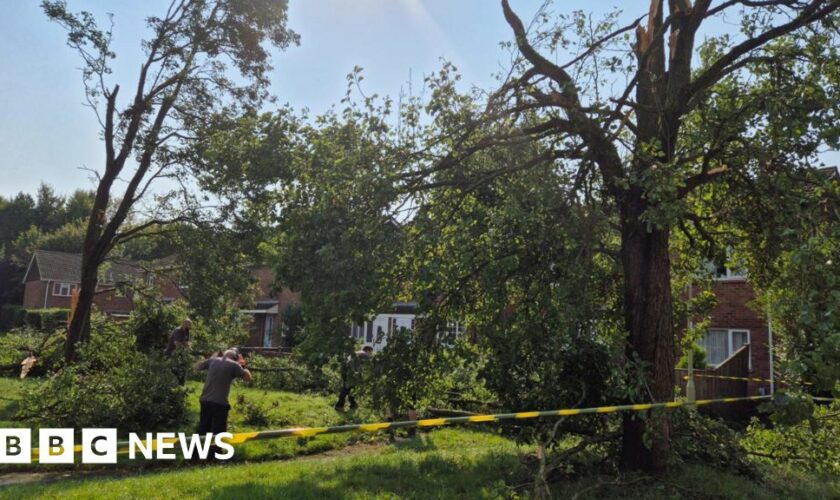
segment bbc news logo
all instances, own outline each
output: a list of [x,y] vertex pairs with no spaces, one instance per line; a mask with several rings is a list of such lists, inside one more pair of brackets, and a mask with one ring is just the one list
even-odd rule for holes
[[173,460],[177,458],[177,449],[187,459],[207,459],[212,453],[216,459],[227,460],[234,456],[234,447],[226,441],[232,438],[232,433],[205,434],[163,433],[139,435],[134,433],[129,434],[127,445],[120,451],[116,428],[90,428],[82,429],[80,446],[76,446],[74,428],[43,428],[38,430],[38,448],[32,449],[32,429],[0,429],[0,464],[30,464],[36,459],[38,463],[51,464],[73,464],[78,450],[80,451],[81,463],[100,464],[116,464],[118,455],[126,452],[130,461],[142,458],[148,460]]

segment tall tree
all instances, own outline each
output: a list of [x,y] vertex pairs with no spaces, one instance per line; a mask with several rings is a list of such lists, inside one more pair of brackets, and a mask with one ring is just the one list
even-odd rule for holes
[[[124,103],[120,101],[120,85],[109,83],[111,72],[109,63],[115,56],[110,47],[111,30],[99,28],[90,12],[70,13],[64,1],[43,1],[45,14],[68,31],[68,43],[82,58],[87,102],[94,111],[101,126],[105,152],[105,163],[97,173],[98,186],[84,241],[79,302],[68,332],[65,355],[69,362],[75,358],[76,344],[89,336],[89,319],[97,282],[98,269],[112,248],[151,227],[183,218],[156,212],[142,223],[123,230],[123,225],[157,178],[178,176],[181,154],[191,141],[191,131],[214,109],[258,106],[267,96],[268,75],[270,70],[268,44],[282,49],[298,41],[298,36],[286,28],[288,2],[273,0],[238,1],[232,0],[172,0],[163,16],[151,16],[145,20],[151,36],[142,42],[145,57],[130,95]],[[229,76],[228,64],[233,64],[239,74],[236,78]]]
[[[705,185],[747,175],[748,169],[765,168],[772,164],[790,165],[814,153],[814,148],[800,147],[786,156],[764,154],[746,162],[744,157],[751,128],[760,127],[766,115],[766,91],[757,101],[743,101],[730,113],[708,113],[705,106],[713,107],[717,86],[751,72],[767,73],[767,67],[777,68],[809,56],[797,50],[779,50],[776,41],[805,29],[819,30],[840,7],[840,0],[774,1],[650,0],[648,13],[624,27],[613,29],[580,16],[557,24],[532,37],[507,0],[501,0],[504,17],[512,29],[520,56],[512,75],[488,103],[489,116],[522,125],[501,136],[461,135],[448,158],[436,165],[439,170],[483,148],[529,138],[549,145],[546,152],[509,168],[515,170],[533,165],[572,159],[579,180],[597,174],[605,200],[617,209],[620,238],[620,261],[623,272],[623,310],[628,339],[626,351],[627,363],[636,365],[649,382],[649,398],[660,402],[674,398],[674,331],[670,252],[671,232],[684,221],[698,222],[691,208],[692,196]],[[641,419],[628,415],[624,420],[622,462],[625,467],[660,471],[666,468],[669,454],[670,427],[666,418]],[[712,18],[731,13],[741,8],[743,31],[703,45],[698,58],[697,39],[702,26]],[[573,46],[569,32],[578,29],[578,50],[568,63],[557,63],[541,53]],[[620,51],[626,33],[635,32],[631,63],[607,51]],[[600,72],[626,75],[628,83],[612,94],[616,81],[607,81]]]

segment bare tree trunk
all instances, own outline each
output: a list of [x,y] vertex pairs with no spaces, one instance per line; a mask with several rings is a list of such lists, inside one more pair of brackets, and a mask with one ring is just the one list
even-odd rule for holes
[[76,348],[78,343],[87,341],[90,336],[90,318],[98,281],[98,270],[99,264],[95,264],[89,260],[92,252],[83,252],[83,260],[79,296],[69,328],[65,345],[65,359],[68,363],[74,361],[76,357]]
[[[636,202],[622,210],[622,238],[621,255],[624,272],[624,315],[629,337],[626,353],[628,362],[642,367],[646,380],[653,384],[647,387],[649,400],[659,402],[672,400],[674,395],[674,343],[672,299],[670,281],[669,230],[658,228],[648,229],[640,219],[642,203]],[[646,420],[641,420],[637,415],[629,414],[624,417],[623,440],[621,455],[621,466],[626,469],[662,472],[667,468],[670,445],[670,426],[667,418],[648,415]]]

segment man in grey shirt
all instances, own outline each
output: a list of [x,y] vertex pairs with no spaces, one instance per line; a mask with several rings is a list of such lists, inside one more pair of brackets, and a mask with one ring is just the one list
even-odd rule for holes
[[[251,372],[243,367],[244,361],[234,349],[225,352],[223,356],[209,358],[197,364],[195,369],[208,371],[200,400],[200,417],[197,433],[201,434],[226,432],[228,415],[230,407],[228,400],[231,385],[234,379],[239,377],[251,382],[252,378]],[[210,456],[215,458],[217,450],[213,447]]]

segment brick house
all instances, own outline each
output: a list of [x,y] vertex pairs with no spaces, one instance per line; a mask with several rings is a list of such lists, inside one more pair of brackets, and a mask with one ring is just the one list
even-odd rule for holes
[[250,330],[252,334],[245,346],[254,347],[280,347],[282,339],[283,315],[289,305],[300,305],[300,295],[286,288],[277,291],[273,288],[274,274],[269,267],[260,267],[250,270],[256,282],[256,288],[253,309],[246,309],[241,312],[253,316]]
[[743,273],[733,273],[728,270],[718,273],[712,289],[718,301],[710,314],[710,326],[699,343],[705,349],[707,363],[712,370],[718,369],[734,357],[742,347],[746,347],[746,372],[738,375],[754,379],[763,379],[764,381],[753,380],[747,381],[744,385],[747,395],[763,395],[772,394],[774,387],[770,381],[773,377],[773,350],[770,317],[755,310],[756,294]]
[[[69,308],[71,304],[71,294],[80,284],[82,254],[37,250],[33,254],[23,279],[24,287],[23,305],[26,309]],[[113,261],[103,267],[94,301],[97,308],[109,316],[116,318],[126,318],[134,308],[130,290],[126,285],[139,282],[145,282],[157,286],[165,299],[174,300],[183,296],[177,284],[163,274],[145,268],[138,263],[123,261]]]
[[[70,308],[72,292],[80,285],[82,254],[37,250],[33,254],[23,279],[24,287],[23,307],[27,309]],[[153,269],[144,268],[139,262],[115,261],[104,266],[94,303],[100,311],[115,319],[125,319],[134,308],[130,290],[126,285],[140,281],[155,285],[165,301],[173,301],[185,297],[171,273],[159,272],[163,268],[168,269],[172,266],[162,266],[159,261]],[[251,336],[246,345],[258,347],[279,347],[283,312],[288,305],[300,303],[298,295],[285,288],[276,293],[272,287],[274,276],[268,267],[259,267],[250,270],[256,282],[256,289],[252,308],[242,310],[243,314],[252,315]]]

